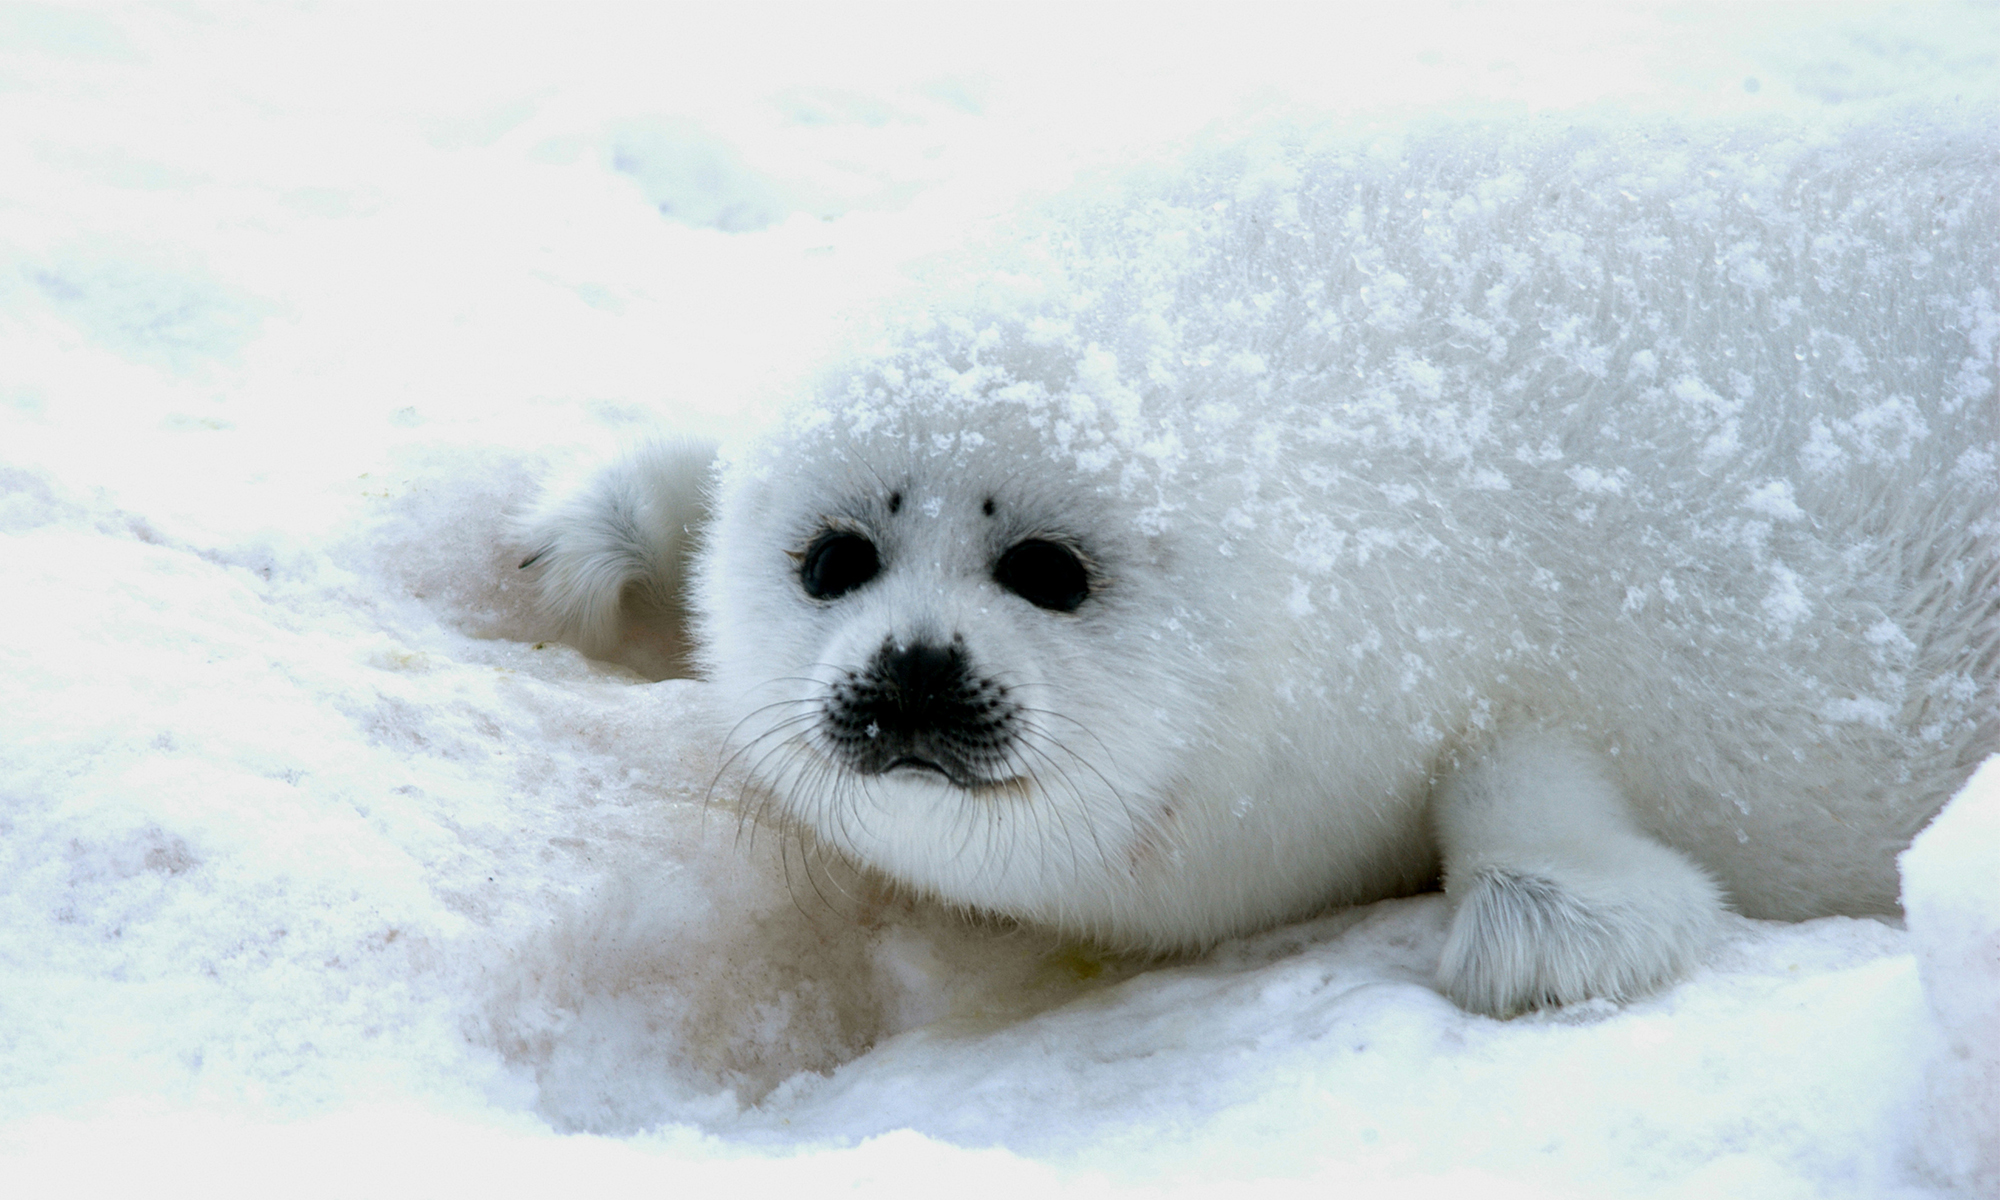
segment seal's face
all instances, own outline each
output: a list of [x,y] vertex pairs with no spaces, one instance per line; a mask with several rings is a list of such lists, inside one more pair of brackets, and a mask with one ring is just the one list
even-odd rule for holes
[[[849,771],[867,777],[909,772],[933,774],[966,791],[1025,785],[1033,778],[1032,764],[1022,759],[1034,723],[1008,683],[977,663],[963,629],[953,628],[947,638],[936,620],[919,618],[911,629],[886,631],[879,646],[857,666],[841,669],[825,690],[815,737],[825,755]],[[1053,614],[1074,614],[1100,585],[1082,551],[1063,540],[1043,536],[1018,539],[993,558],[986,573],[997,590]],[[810,598],[832,605],[876,582],[884,571],[883,554],[869,534],[849,526],[824,530],[799,557],[799,588]],[[982,514],[996,517],[997,504],[990,496],[981,501]],[[889,497],[890,514],[900,514],[903,498],[899,491]]]
[[1035,911],[1108,887],[1158,850],[1176,766],[1186,749],[1186,672],[1157,650],[1186,611],[1163,570],[1161,545],[1124,521],[1115,498],[1065,475],[1022,440],[999,436],[989,420],[978,436],[815,434],[784,446],[779,469],[738,471],[704,570],[711,674],[732,710],[738,761],[778,808],[839,849],[956,900]]

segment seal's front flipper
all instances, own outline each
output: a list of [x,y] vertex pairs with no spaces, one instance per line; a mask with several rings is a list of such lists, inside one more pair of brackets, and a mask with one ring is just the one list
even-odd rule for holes
[[1504,738],[1443,781],[1432,802],[1454,914],[1439,969],[1439,983],[1452,999],[1469,1010],[1499,1016],[1596,997],[1621,999],[1644,993],[1686,971],[1713,937],[1723,900],[1715,883],[1681,854],[1649,838],[1634,825],[1619,792],[1594,754],[1564,737],[1531,732]]
[[538,605],[551,624],[553,636],[595,658],[616,661],[655,678],[689,675],[691,650],[687,598],[693,550],[710,515],[707,480],[716,449],[711,443],[662,439],[642,445],[567,488],[552,489],[517,522],[517,534],[528,552],[520,566],[537,572]]

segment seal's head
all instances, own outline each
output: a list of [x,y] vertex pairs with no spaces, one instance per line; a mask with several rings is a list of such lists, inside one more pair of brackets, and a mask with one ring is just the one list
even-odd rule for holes
[[[1200,204],[1077,202],[1047,214],[857,348],[758,442],[725,453],[696,589],[704,672],[735,731],[731,747],[768,813],[782,814],[846,855],[940,896],[1121,945],[1193,947],[1341,897],[1406,888],[1430,869],[1421,848],[1396,857],[1372,852],[1407,811],[1414,789],[1387,775],[1426,750],[1359,742],[1372,727],[1420,725],[1428,696],[1407,687],[1348,721],[1324,721],[1330,691],[1379,689],[1383,656],[1323,670],[1323,644],[1375,646],[1349,593],[1397,547],[1434,544],[1414,513],[1383,512],[1381,480],[1347,483],[1346,432],[1326,413],[1325,364],[1314,356],[1281,371],[1289,337],[1323,348],[1328,334],[1306,311],[1325,286],[1288,280],[1313,260],[1300,224],[1239,216],[1195,177]],[[1322,804],[1326,763],[1337,762],[1352,802]],[[1334,580],[1349,546],[1365,561]]]
[[707,668],[736,727],[732,746],[755,787],[825,844],[953,900],[1027,914],[1117,937],[1085,897],[1119,890],[1142,861],[1161,853],[1178,772],[1201,727],[1193,640],[1203,606],[1172,573],[1175,531],[1145,519],[1105,455],[1099,470],[1079,469],[1074,445],[1065,449],[1040,388],[927,402],[902,372],[890,389],[879,372],[817,418],[794,422],[730,465],[702,575]]

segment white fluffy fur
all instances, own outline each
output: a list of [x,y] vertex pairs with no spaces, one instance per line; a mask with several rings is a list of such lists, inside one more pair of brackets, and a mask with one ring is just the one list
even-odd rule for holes
[[1710,934],[1723,899],[1713,881],[1685,857],[1637,829],[1617,787],[1593,752],[1567,738],[1525,729],[1459,766],[1440,781],[1431,801],[1447,884],[1458,911],[1441,958],[1440,981],[1455,1001],[1477,1011],[1507,1013],[1541,1001],[1572,1002],[1596,996],[1629,997],[1683,972]]
[[518,519],[516,533],[530,548],[521,566],[536,568],[539,605],[553,627],[553,636],[597,657],[621,658],[653,674],[682,674],[688,660],[686,601],[695,530],[706,520],[704,477],[716,450],[712,443],[672,438],[645,443],[576,485],[548,489],[536,505]]
[[[1186,949],[1315,910],[1445,883],[1457,906],[1439,980],[1459,1003],[1487,1013],[1648,990],[1697,962],[1720,907],[1780,918],[1895,910],[1894,855],[1995,746],[2000,577],[1996,138],[1912,121],[1828,138],[1728,130],[1457,128],[1366,144],[1280,133],[1093,190],[1028,220],[1018,240],[835,370],[789,421],[725,460],[695,584],[700,656],[753,789],[821,843],[946,899],[1145,949]],[[885,643],[951,642],[1022,714],[1006,747],[1009,785],[967,791],[927,771],[848,771],[825,736],[829,695]],[[658,450],[619,463],[535,521],[549,607],[567,629],[601,647],[620,593],[647,577],[664,587],[694,506],[694,457]],[[997,556],[1030,536],[1074,544],[1095,569],[1093,593],[1073,614],[1040,609],[995,583]],[[830,526],[866,535],[880,551],[881,575],[833,601],[802,592],[799,557]]]

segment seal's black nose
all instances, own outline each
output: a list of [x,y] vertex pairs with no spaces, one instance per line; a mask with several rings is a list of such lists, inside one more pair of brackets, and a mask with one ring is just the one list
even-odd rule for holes
[[1001,686],[977,674],[960,638],[946,645],[924,639],[901,645],[886,640],[862,671],[833,687],[822,725],[827,737],[853,769],[863,774],[879,774],[906,768],[932,771],[966,787],[981,782],[1002,765],[1011,734],[1012,709]]
[[946,646],[920,641],[900,648],[886,641],[871,663],[871,672],[880,685],[869,711],[881,724],[884,733],[906,735],[926,728],[964,724],[969,713],[963,712],[972,689],[965,654],[958,644]]

